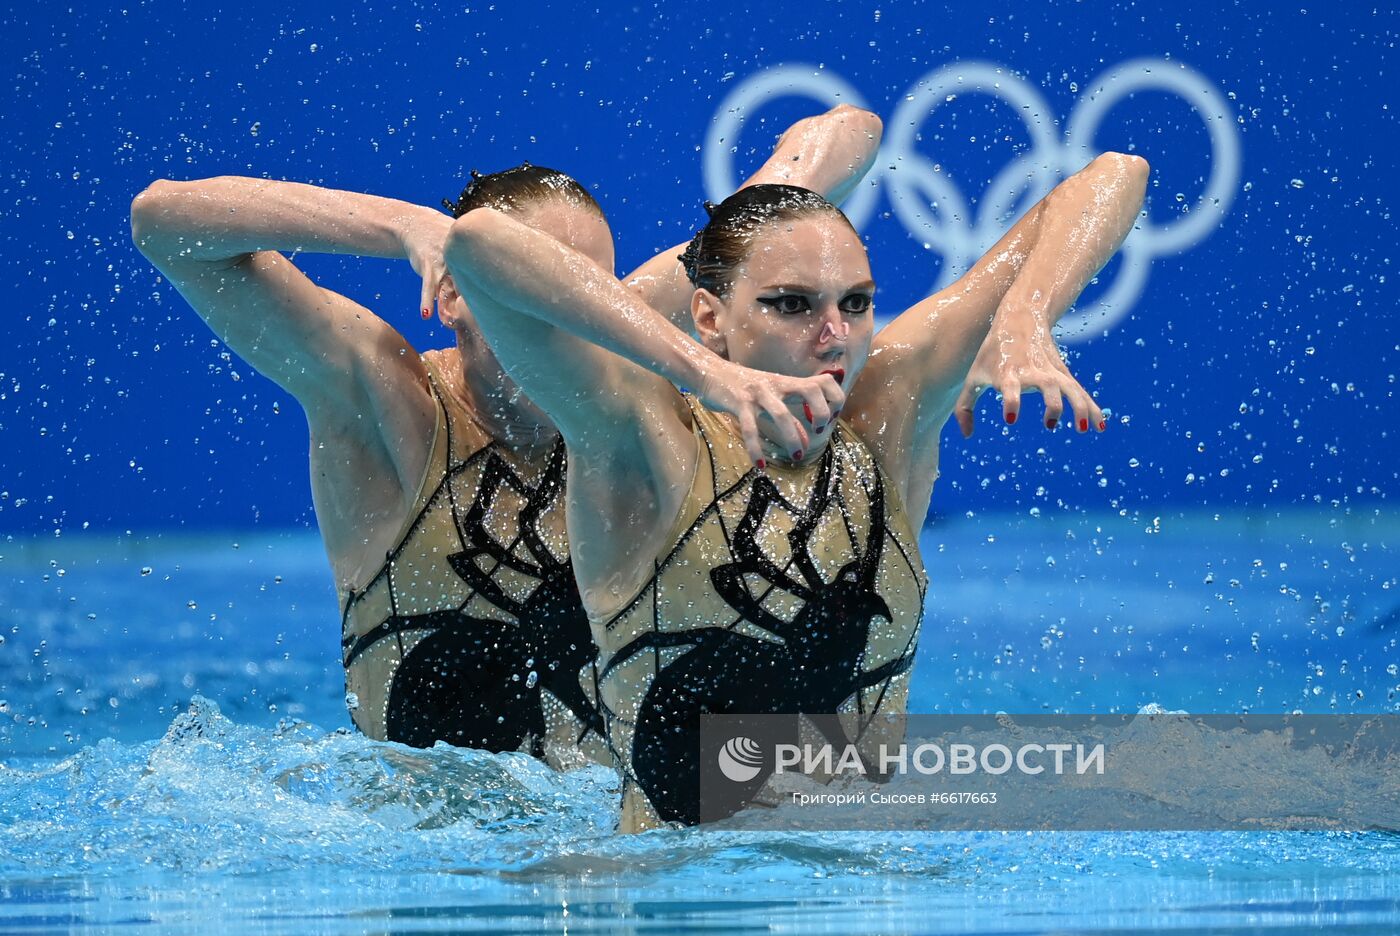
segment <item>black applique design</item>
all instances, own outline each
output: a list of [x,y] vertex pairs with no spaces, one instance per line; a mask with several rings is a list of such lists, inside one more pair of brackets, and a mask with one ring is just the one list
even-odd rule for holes
[[[864,551],[840,569],[833,581],[825,583],[807,548],[832,499],[831,483],[835,454],[831,446],[823,458],[810,502],[803,510],[786,501],[770,479],[762,475],[753,479],[749,503],[730,543],[734,562],[716,567],[710,573],[714,589],[741,618],[770,632],[780,643],[757,639],[721,626],[674,632],[651,631],[624,647],[609,663],[603,675],[640,653],[665,647],[691,647],[657,672],[638,710],[632,745],[632,773],[663,821],[699,822],[699,717],[703,714],[833,714],[853,695],[909,670],[914,658],[913,637],[901,656],[869,671],[861,668],[874,619],[893,620],[888,606],[875,589],[885,537],[891,535],[886,524],[883,485],[877,471],[870,501],[870,527]],[[798,519],[788,536],[797,579],[764,555],[757,538],[767,512],[779,504]],[[746,585],[745,575],[755,575],[805,602],[790,622],[767,611]],[[733,802],[746,803],[768,777],[761,772]],[[867,714],[874,714],[883,702],[883,692]],[[845,503],[836,501],[849,527]],[[828,739],[844,746],[848,738]]]
[[[455,573],[479,596],[516,619],[511,623],[472,616],[457,608],[420,615],[394,615],[355,641],[346,658],[345,666],[378,642],[406,631],[431,631],[406,654],[393,675],[387,707],[386,732],[390,740],[427,748],[437,741],[496,752],[517,750],[530,737],[532,754],[542,756],[546,723],[541,692],[545,689],[568,708],[581,723],[580,742],[591,732],[603,735],[603,717],[579,684],[579,675],[598,655],[569,561],[556,560],[539,533],[540,516],[563,491],[566,457],[562,442],[556,446],[538,485],[529,488],[491,445],[487,447],[476,497],[458,524],[464,550],[446,556]],[[515,491],[525,501],[518,518],[518,535],[531,559],[521,559],[491,536],[485,521],[503,487]],[[493,577],[499,568],[509,568],[539,581],[526,600],[514,600]],[[483,555],[493,563],[487,572],[477,562]]]

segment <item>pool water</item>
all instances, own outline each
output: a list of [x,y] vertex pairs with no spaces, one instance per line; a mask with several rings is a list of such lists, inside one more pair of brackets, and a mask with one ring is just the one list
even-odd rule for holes
[[[1400,930],[1400,836],[1375,833],[768,833],[696,828],[616,836],[616,776],[601,767],[559,776],[528,757],[373,743],[349,731],[338,659],[338,621],[328,571],[314,533],[191,538],[159,536],[6,541],[0,551],[0,932],[147,930],[269,933],[491,931],[1107,933],[1118,931],[1296,932]],[[910,702],[910,711],[1131,712],[1150,704],[1196,712],[1396,712],[1400,596],[1394,579],[1400,516],[1358,512],[1239,515],[977,517],[938,522],[921,537],[932,584]]]

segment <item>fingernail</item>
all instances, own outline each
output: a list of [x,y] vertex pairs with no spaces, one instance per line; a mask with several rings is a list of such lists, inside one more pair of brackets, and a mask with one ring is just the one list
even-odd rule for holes
[[1005,415],[1005,419],[1008,424],[1014,424],[1016,421],[1018,413],[1014,412],[1010,412]]
[[814,418],[809,404],[805,402],[803,404],[803,411],[806,418],[809,423],[813,422]]
[[815,431],[818,435],[819,434],[823,433],[827,427],[825,425],[816,428]]
[[756,464],[758,469],[761,471],[766,468],[766,461],[763,459],[759,459]]
[[1101,432],[1106,430],[1106,420],[1101,420],[1098,426],[1098,430]]
[[1049,418],[1046,422],[1046,427],[1049,429],[1055,429],[1059,421],[1055,418]]
[[830,420],[834,423],[839,416],[841,409],[838,409],[833,412]]
[[1087,431],[1088,427],[1088,422],[1086,418],[1081,418],[1079,421],[1079,431],[1083,432]]
[[792,455],[792,460],[797,461],[801,460],[803,456],[803,450],[796,450]]
[[430,309],[427,307],[423,307],[421,311],[422,319],[426,320],[430,318]]

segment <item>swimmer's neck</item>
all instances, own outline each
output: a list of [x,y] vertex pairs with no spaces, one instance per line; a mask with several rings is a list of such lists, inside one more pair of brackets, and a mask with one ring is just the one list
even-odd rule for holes
[[555,426],[548,420],[532,416],[529,405],[518,405],[502,397],[500,385],[493,386],[482,380],[473,381],[469,375],[464,385],[464,404],[478,424],[494,441],[524,458],[531,459],[551,451],[556,444],[560,434]]
[[444,390],[462,410],[466,411],[491,439],[526,460],[542,456],[553,449],[560,435],[556,427],[516,389],[514,401],[503,389],[501,374],[488,367],[474,367],[454,348],[455,366],[447,370],[452,378]]

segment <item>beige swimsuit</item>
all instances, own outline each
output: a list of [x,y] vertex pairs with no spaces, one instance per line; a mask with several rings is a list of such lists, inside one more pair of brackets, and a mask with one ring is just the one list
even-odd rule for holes
[[838,422],[822,458],[810,465],[755,472],[733,424],[688,396],[700,460],[691,487],[652,577],[628,601],[590,617],[603,659],[600,687],[610,747],[623,779],[623,829],[636,830],[664,821],[699,822],[698,722],[700,714],[857,714],[861,722],[878,714],[903,712],[924,602],[926,578],[917,542],[898,497],[865,445],[844,422]]
[[380,569],[363,588],[343,594],[343,648],[348,702],[355,725],[369,737],[426,747],[438,741],[493,751],[527,751],[561,768],[609,758],[602,736],[603,722],[596,704],[597,652],[573,576],[565,530],[565,453],[562,441],[543,457],[527,461],[496,442],[441,388],[444,384],[436,362],[424,356],[438,419],[427,469],[409,519]]

